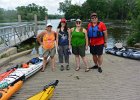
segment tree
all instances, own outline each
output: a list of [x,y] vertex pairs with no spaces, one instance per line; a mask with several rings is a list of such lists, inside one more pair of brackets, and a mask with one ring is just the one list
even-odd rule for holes
[[74,18],[75,19],[83,17],[81,15],[81,7],[80,6],[75,4],[76,5],[71,5],[67,10],[65,14],[66,19],[69,19]]
[[23,20],[29,20],[27,21],[33,20],[34,16],[35,13],[38,17],[38,20],[44,20],[46,15],[47,15],[47,10],[45,6],[39,6],[33,3],[31,4],[30,4],[27,6],[21,6],[16,8],[19,15],[20,14],[21,15]]
[[2,21],[4,18],[4,9],[2,8],[0,8],[0,20]]
[[59,6],[58,10],[61,12],[66,13],[68,9],[72,4],[71,5],[71,0],[65,0],[64,2],[60,2],[59,5]]

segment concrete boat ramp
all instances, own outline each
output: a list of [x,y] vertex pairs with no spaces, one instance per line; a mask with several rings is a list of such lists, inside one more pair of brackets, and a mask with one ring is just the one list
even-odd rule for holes
[[[10,100],[25,100],[36,93],[40,91],[43,87],[45,85],[50,82],[54,80],[59,80],[59,83],[55,90],[55,92],[51,100],[140,100],[140,61],[122,58],[110,55],[104,54],[104,61],[102,66],[103,70],[103,72],[98,74],[97,70],[91,70],[88,72],[84,72],[84,67],[82,61],[81,62],[81,67],[82,67],[79,71],[75,71],[75,59],[73,55],[70,56],[70,65],[71,69],[69,71],[63,70],[65,71],[60,71],[59,69],[57,55],[56,56],[56,71],[54,72],[51,71],[50,64],[48,64],[48,66],[45,71],[46,72],[41,72],[41,71],[37,73],[33,76],[24,82],[24,84],[22,88],[14,95],[12,97]],[[11,62],[6,66],[1,67],[0,72],[1,73],[5,71],[5,69],[12,65],[17,63],[21,63],[25,62],[38,55],[26,55],[21,57],[20,57],[15,60]],[[92,57],[89,53],[86,57],[87,57],[88,63],[90,67],[93,66]]]

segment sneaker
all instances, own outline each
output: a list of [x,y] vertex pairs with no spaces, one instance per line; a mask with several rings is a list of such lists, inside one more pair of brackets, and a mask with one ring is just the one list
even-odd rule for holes
[[60,70],[63,71],[64,70],[64,66],[62,65],[61,64]]
[[95,66],[88,68],[91,69],[98,69],[98,65],[93,65]]
[[70,70],[70,68],[68,64],[66,67],[66,70]]
[[102,71],[101,67],[98,67],[98,72],[101,73],[102,73]]

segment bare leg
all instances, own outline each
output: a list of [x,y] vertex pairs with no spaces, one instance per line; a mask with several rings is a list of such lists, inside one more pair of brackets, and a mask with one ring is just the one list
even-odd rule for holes
[[81,57],[83,61],[86,68],[88,68],[87,63],[86,57]]
[[84,63],[86,70],[85,68],[85,72],[88,72],[90,70],[87,64],[87,62],[86,57],[82,57],[82,59]]
[[76,67],[77,67],[76,70],[77,72],[80,68],[80,59],[79,55],[75,55]]
[[101,64],[102,66],[103,59],[102,55],[99,55],[98,58],[98,64],[99,68],[98,66],[98,72],[102,73]]
[[97,55],[93,55],[93,60],[96,66],[97,64],[98,66],[98,56]]
[[98,66],[101,66],[103,61],[103,59],[102,55],[99,55],[98,58]]
[[55,56],[53,57],[51,57],[51,63],[52,71],[55,71]]
[[44,71],[46,66],[47,61],[47,57],[43,57],[43,63],[42,70],[40,71]]

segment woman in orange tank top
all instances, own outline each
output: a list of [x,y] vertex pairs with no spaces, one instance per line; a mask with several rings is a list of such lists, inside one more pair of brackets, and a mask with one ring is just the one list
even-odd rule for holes
[[49,23],[48,23],[45,30],[38,35],[37,38],[38,41],[42,46],[44,50],[43,57],[43,66],[41,71],[44,72],[47,61],[47,58],[50,54],[51,60],[52,71],[56,70],[55,69],[55,59],[56,49],[57,45],[55,48],[55,38],[57,43],[57,39],[56,36],[57,36],[55,32],[53,31],[52,30],[52,25]]

